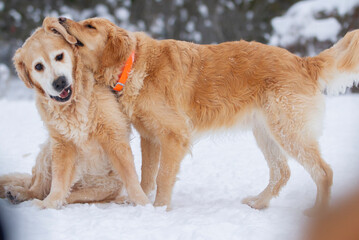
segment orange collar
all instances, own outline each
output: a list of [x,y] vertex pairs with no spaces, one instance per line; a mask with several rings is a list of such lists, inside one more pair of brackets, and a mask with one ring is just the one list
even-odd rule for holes
[[127,60],[121,72],[118,77],[118,80],[113,90],[118,91],[124,90],[123,89],[128,78],[128,76],[132,68],[132,66],[134,61],[135,51],[133,51]]

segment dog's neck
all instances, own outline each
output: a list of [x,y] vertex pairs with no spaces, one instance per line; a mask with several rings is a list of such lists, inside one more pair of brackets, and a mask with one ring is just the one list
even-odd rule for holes
[[[147,65],[146,61],[143,56],[147,55],[143,51],[147,51],[143,46],[145,42],[152,38],[143,33],[135,32],[137,33],[132,33],[134,44],[133,43],[134,48],[128,50],[126,54],[126,59],[130,56],[132,52],[135,52],[135,59],[130,72],[125,86],[121,92],[121,96],[124,94],[134,96],[132,95],[137,95],[142,86],[144,78],[147,76]],[[106,86],[113,88],[116,84],[118,80],[118,77],[121,73],[126,60],[124,62],[114,64],[108,67],[99,67],[97,71],[95,71],[94,75],[97,82]],[[146,41],[142,41],[140,40],[146,37]]]
[[[126,62],[126,59],[125,61],[111,65],[112,66],[104,67],[100,66],[94,73],[95,79],[99,82],[107,86],[109,86],[113,88],[116,84],[118,80],[118,76],[122,73],[123,68]],[[136,51],[134,50],[128,52],[128,56],[130,56],[133,51]],[[132,69],[133,69],[135,64],[134,62]],[[137,52],[136,54],[136,59],[137,57]],[[128,59],[128,58],[129,57],[125,58]]]

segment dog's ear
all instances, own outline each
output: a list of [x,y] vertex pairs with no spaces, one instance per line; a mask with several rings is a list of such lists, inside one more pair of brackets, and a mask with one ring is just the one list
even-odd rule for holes
[[130,35],[130,33],[123,29],[111,24],[108,27],[108,37],[107,42],[104,48],[101,59],[101,67],[109,67],[114,65],[118,65],[124,62],[131,52],[134,47],[134,43]]
[[22,60],[21,52],[21,48],[17,50],[13,58],[13,62],[15,66],[17,73],[21,80],[25,83],[26,87],[31,88],[33,88],[33,84],[23,61]]
[[72,44],[76,44],[77,41],[76,38],[71,35],[67,33],[66,29],[60,24],[57,18],[50,17],[46,17],[43,22],[43,27],[45,31],[45,32],[54,34],[61,35],[68,43]]

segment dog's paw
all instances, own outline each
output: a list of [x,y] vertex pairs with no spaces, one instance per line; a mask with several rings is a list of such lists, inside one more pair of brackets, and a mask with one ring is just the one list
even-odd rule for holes
[[255,209],[263,209],[268,207],[269,203],[269,201],[267,199],[259,197],[260,196],[249,196],[251,197],[244,198],[242,201],[242,203],[247,205]]
[[116,198],[114,202],[118,204],[133,204],[133,203],[129,198],[128,196],[120,196],[116,197]]
[[5,197],[13,204],[18,204],[24,201],[28,200],[26,193],[26,191],[23,187],[17,186],[11,186],[6,188]]
[[308,217],[313,217],[311,218],[319,217],[324,214],[326,213],[327,209],[326,207],[322,207],[314,206],[314,207],[304,210],[303,214],[307,216]]
[[8,200],[13,204],[17,204],[21,202],[19,201],[18,200],[16,194],[15,194],[10,191],[6,191],[6,194],[5,195]]
[[63,205],[64,203],[62,201],[58,200],[51,200],[47,198],[43,200],[35,199],[32,202],[33,205],[41,209],[48,209],[46,208],[55,209],[60,209]]

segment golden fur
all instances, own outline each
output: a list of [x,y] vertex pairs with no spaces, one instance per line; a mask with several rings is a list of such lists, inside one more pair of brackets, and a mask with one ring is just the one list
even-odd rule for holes
[[[32,181],[30,176],[4,176],[0,182],[2,188],[6,190],[9,199],[15,202],[35,198],[41,200],[34,200],[37,205],[43,208],[57,208],[68,202],[87,202],[113,200],[117,198],[122,199],[120,194],[122,185],[121,180],[126,189],[130,200],[137,204],[146,205],[149,201],[142,190],[136,174],[131,149],[129,143],[130,123],[119,109],[119,105],[116,100],[116,96],[112,93],[110,88],[95,83],[92,73],[83,65],[76,48],[64,39],[60,31],[50,32],[58,27],[57,20],[49,32],[47,27],[38,29],[14,55],[14,64],[20,77],[28,87],[34,87],[36,91],[36,105],[50,135],[49,142],[44,145],[33,170]],[[49,86],[39,80],[40,74],[50,72],[54,73],[53,79],[57,78],[58,71],[69,66],[73,66],[69,71],[73,78],[71,99],[65,102],[60,102],[53,100],[42,86]],[[63,59],[52,62],[51,55],[53,51],[63,53]],[[41,71],[34,70],[37,62],[41,62],[45,65]],[[52,65],[58,66],[49,71]],[[46,21],[44,23],[51,24],[52,22]]]
[[[45,199],[50,192],[52,171],[51,150],[50,142],[48,141],[41,146],[41,150],[36,160],[36,163],[32,170],[32,175],[28,174],[14,173],[0,176],[0,197],[9,199],[14,204],[33,199]],[[123,185],[121,180],[117,174],[110,170],[104,163],[104,166],[98,166],[97,170],[89,165],[87,168],[92,168],[89,173],[82,173],[72,186],[71,191],[66,199],[67,204],[76,203],[105,202],[114,201],[121,201],[126,199],[117,197],[122,190]],[[101,154],[96,147],[92,152],[93,156],[102,157],[101,161],[109,161],[105,156],[98,156]],[[86,162],[85,159],[78,158],[77,162]],[[107,167],[107,169],[100,169],[103,167]]]
[[287,182],[290,176],[287,158],[293,156],[310,174],[317,186],[317,198],[313,210],[325,208],[329,200],[333,176],[331,168],[322,158],[319,148],[318,139],[321,133],[324,104],[323,92],[327,86],[333,86],[334,90],[342,90],[353,84],[354,79],[342,80],[342,76],[351,76],[358,80],[359,30],[349,33],[333,47],[314,57],[301,58],[284,49],[255,42],[240,41],[223,43],[216,45],[203,45],[173,40],[155,40],[142,33],[127,31],[104,19],[95,18],[77,22],[64,19],[60,22],[68,33],[85,45],[78,47],[79,52],[88,67],[94,72],[96,81],[107,86],[114,86],[121,68],[131,52],[135,50],[135,60],[134,65],[123,91],[118,95],[121,109],[141,135],[142,159],[142,175],[141,186],[147,195],[157,186],[155,206],[170,205],[172,191],[182,158],[188,153],[194,136],[205,131],[230,128],[236,125],[252,128],[259,147],[262,151],[270,169],[270,178],[268,186],[257,196],[245,198],[243,202],[257,209],[265,208]]

